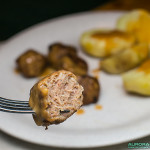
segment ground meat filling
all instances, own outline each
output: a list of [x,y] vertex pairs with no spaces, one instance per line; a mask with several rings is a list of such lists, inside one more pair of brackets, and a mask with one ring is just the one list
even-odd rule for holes
[[83,87],[76,81],[76,77],[70,72],[66,71],[59,71],[59,73],[54,73],[45,80],[44,80],[41,82],[39,82],[39,88],[42,96],[40,101],[43,101],[40,103],[38,102],[40,106],[39,109],[42,109],[36,114],[37,119],[39,118],[42,122],[41,124],[37,124],[39,125],[56,124],[62,122],[72,115],[75,112],[81,107],[83,98],[82,94],[83,90]]
[[[70,76],[67,76],[61,73],[57,76],[56,74],[55,77],[51,80],[47,81],[47,88],[49,89],[48,93],[48,97],[47,102],[49,104],[46,110],[49,115],[49,117],[50,115],[52,120],[54,118],[63,119],[70,116],[75,110],[79,109],[80,105],[81,105],[81,101],[76,101],[79,99],[81,99],[82,92],[79,85],[76,81],[75,79]],[[49,83],[50,81],[50,85]]]

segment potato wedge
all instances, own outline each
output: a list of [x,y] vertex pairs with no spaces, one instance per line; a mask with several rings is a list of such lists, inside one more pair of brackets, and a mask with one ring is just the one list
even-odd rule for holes
[[144,10],[140,9],[138,10],[134,10],[124,15],[120,18],[118,19],[117,24],[117,26],[116,24],[118,30],[125,31],[123,32],[133,33],[139,42],[146,42],[150,43],[150,16],[149,12],[148,12]]
[[100,65],[101,69],[109,73],[114,74],[122,73],[137,66],[137,65],[141,63],[148,58],[148,50],[149,52],[148,44],[144,43],[139,43],[141,44],[137,44],[115,55],[105,59],[100,62]]
[[110,56],[114,54],[115,54],[123,49],[130,47],[135,41],[135,38],[133,34],[127,33],[121,31],[113,30],[105,30],[97,29],[99,30],[94,30],[88,31],[82,34],[80,41],[82,47],[85,52],[92,56],[99,57],[105,57]]
[[150,96],[150,59],[149,59],[146,61],[140,66],[136,69],[130,71],[126,73],[122,74],[123,83],[126,90],[130,92],[136,93],[147,96]]

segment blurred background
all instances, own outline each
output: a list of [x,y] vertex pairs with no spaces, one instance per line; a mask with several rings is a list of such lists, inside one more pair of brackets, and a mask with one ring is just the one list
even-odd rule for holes
[[0,41],[5,40],[7,39],[16,33],[28,27],[43,21],[60,16],[73,13],[86,11],[91,10],[97,10],[95,11],[102,10],[129,10],[137,8],[144,8],[149,10],[150,8],[150,0],[81,0],[31,0],[2,0],[0,4]]
[[58,0],[12,0],[14,1],[8,0],[3,0],[0,5],[0,40],[4,40],[8,38],[14,34],[34,24],[36,24],[45,20],[60,16],[77,12],[86,11],[94,8],[102,4],[106,3],[107,0]]

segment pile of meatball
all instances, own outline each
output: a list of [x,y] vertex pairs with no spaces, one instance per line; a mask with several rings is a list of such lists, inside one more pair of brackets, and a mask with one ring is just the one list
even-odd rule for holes
[[[75,74],[77,77],[78,82],[82,85],[84,89],[83,96],[83,105],[85,105],[98,102],[100,87],[98,80],[95,78],[88,75],[88,66],[86,62],[81,58],[78,56],[76,48],[72,46],[59,43],[54,43],[48,47],[48,54],[49,55],[45,56],[34,50],[30,49],[28,50],[17,58],[16,62],[17,64],[17,68],[22,75],[27,78],[29,78],[38,77],[44,73],[46,69],[48,69],[52,70],[52,72],[60,70],[66,70],[71,72]],[[49,71],[48,74],[50,73]]]

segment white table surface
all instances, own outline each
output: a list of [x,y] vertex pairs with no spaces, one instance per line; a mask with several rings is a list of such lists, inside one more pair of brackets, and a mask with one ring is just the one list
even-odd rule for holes
[[[59,148],[43,146],[36,144],[29,143],[13,137],[4,133],[4,132],[0,130],[0,150],[61,150],[59,149],[63,150],[66,148]],[[95,150],[129,150],[128,148],[128,144],[130,142],[128,142],[124,143],[116,145],[105,147],[94,148],[90,148],[88,149]],[[150,136],[146,137],[136,140],[132,141],[129,141],[131,142],[140,143],[150,143]],[[4,42],[0,42],[0,49],[1,47]],[[138,150],[140,150],[139,148]]]

